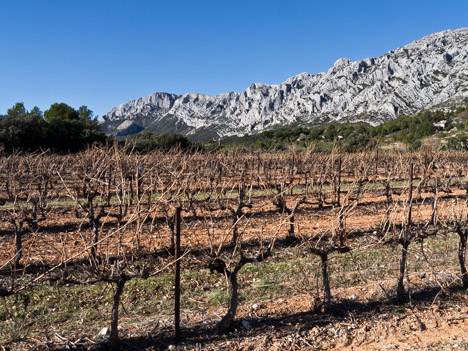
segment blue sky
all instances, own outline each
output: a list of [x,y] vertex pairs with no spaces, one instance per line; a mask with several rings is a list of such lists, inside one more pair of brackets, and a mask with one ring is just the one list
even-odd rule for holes
[[340,56],[354,60],[378,56],[426,35],[447,29],[455,29],[468,26],[468,0],[441,1],[421,0],[368,1],[264,0],[209,0],[205,1],[149,0],[0,0],[0,115],[17,102],[23,101],[29,110],[35,105],[46,111],[53,102],[64,102],[76,108],[85,104],[98,115],[105,114],[110,108],[133,99],[159,91],[178,93],[196,92],[213,95],[229,91],[243,91],[253,82],[277,84],[301,72],[316,73],[326,71]]

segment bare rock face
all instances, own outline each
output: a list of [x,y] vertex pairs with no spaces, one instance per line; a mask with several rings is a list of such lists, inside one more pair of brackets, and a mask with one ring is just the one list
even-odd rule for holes
[[430,35],[377,58],[369,58],[354,62],[344,58],[338,59],[327,73],[312,74],[304,73],[294,76],[279,85],[253,84],[243,93],[230,92],[212,97],[194,93],[182,95],[158,93],[132,101],[114,108],[100,119],[102,130],[114,135],[128,135],[144,129],[157,132],[175,132],[184,134],[196,140],[244,134],[286,125],[313,125],[333,121],[365,121],[375,125],[402,115],[409,115],[438,106],[466,102],[468,98],[468,28],[450,30]]

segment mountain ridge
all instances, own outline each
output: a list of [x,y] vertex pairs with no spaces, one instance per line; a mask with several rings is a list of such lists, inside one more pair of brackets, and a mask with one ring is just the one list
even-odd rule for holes
[[285,82],[273,85],[253,83],[243,93],[229,92],[213,96],[196,93],[176,94],[157,92],[115,107],[100,119],[101,128],[108,134],[124,136],[147,130],[157,132],[176,132],[186,135],[195,140],[214,138],[260,132],[264,130],[291,125],[314,125],[334,121],[362,121],[375,125],[402,115],[409,115],[444,104],[461,102],[468,98],[468,27],[431,34],[378,57],[354,61],[344,58],[338,59],[328,71],[315,74],[304,72],[289,78]]

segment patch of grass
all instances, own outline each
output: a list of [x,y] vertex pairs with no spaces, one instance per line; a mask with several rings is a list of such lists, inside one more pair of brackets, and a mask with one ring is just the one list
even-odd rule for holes
[[[22,338],[23,336],[37,331],[42,332],[51,328],[56,328],[59,324],[62,331],[72,331],[76,328],[80,315],[84,314],[88,316],[85,320],[88,322],[93,319],[102,319],[108,316],[107,312],[110,300],[110,294],[108,287],[104,284],[97,284],[90,286],[71,286],[58,288],[47,285],[41,286],[31,291],[26,292],[19,296],[4,297],[3,302],[0,306],[0,342],[13,341],[12,339]],[[22,329],[22,334],[16,332],[16,328]]]
[[226,289],[222,289],[216,288],[209,292],[208,299],[208,301],[211,306],[222,306],[227,305],[229,301],[229,297],[227,292]]
[[397,316],[405,313],[406,311],[405,307],[403,306],[394,306],[393,308],[392,306],[391,313],[396,316]]

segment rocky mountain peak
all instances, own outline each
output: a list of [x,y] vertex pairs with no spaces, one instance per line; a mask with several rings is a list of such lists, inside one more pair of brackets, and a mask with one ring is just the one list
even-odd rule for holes
[[449,30],[427,36],[379,57],[354,61],[344,58],[338,59],[326,73],[310,74],[305,72],[289,78],[283,84],[273,85],[254,83],[242,93],[230,92],[211,97],[207,95],[192,93],[181,95],[165,93],[156,93],[115,107],[100,119],[103,130],[113,135],[128,135],[145,129],[158,132],[178,132],[195,139],[218,138],[233,135],[242,135],[248,132],[259,132],[265,129],[290,125],[314,125],[331,121],[364,121],[375,124],[403,115],[408,115],[443,105],[460,103],[468,99],[468,28]]

